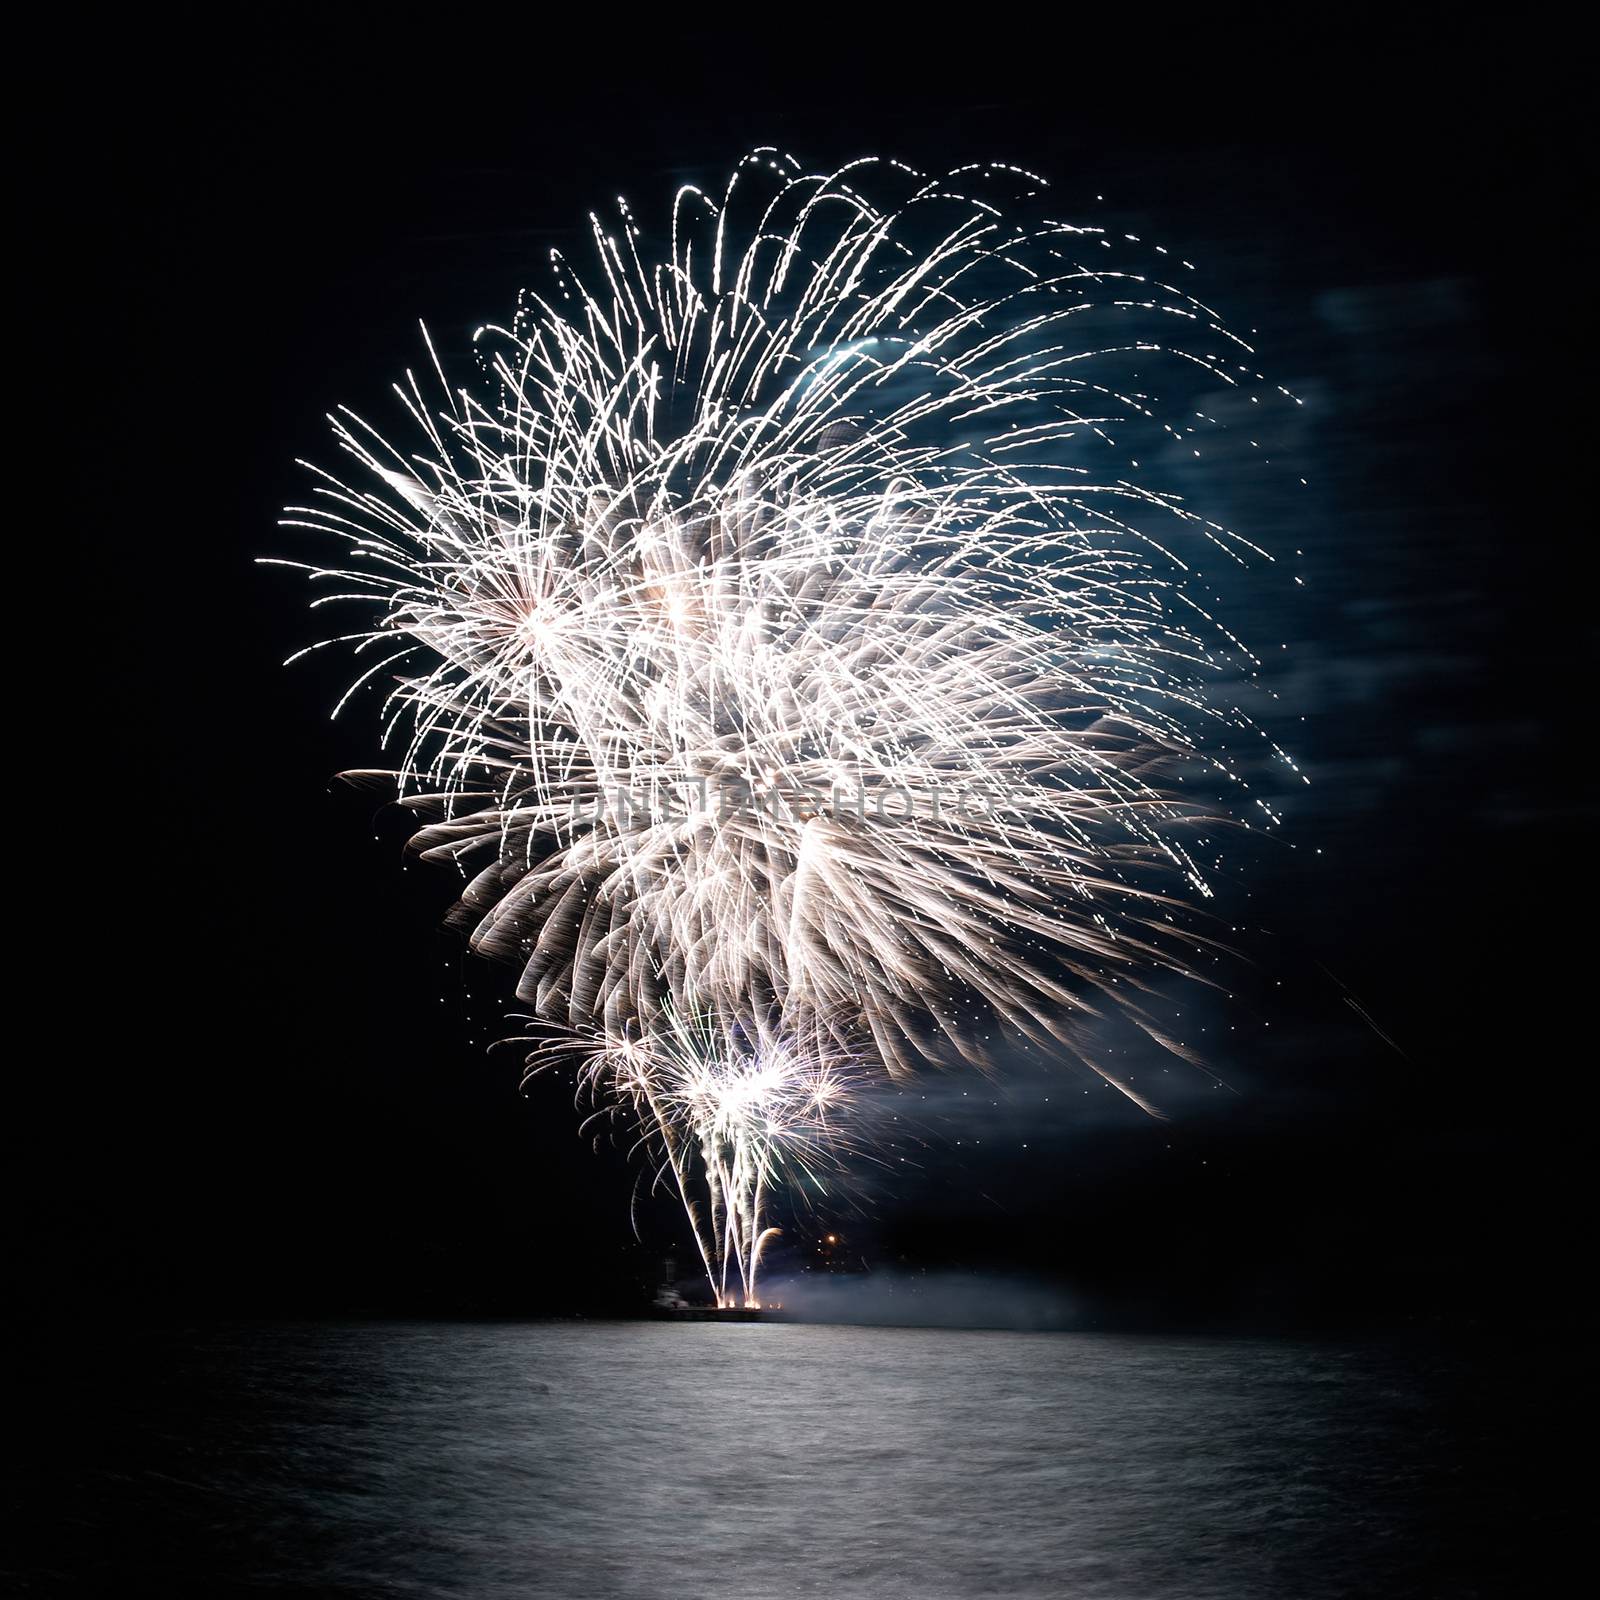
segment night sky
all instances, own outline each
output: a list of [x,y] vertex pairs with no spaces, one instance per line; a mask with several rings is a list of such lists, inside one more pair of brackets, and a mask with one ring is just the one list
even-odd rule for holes
[[680,180],[715,182],[749,145],[780,144],[815,169],[869,151],[932,170],[992,157],[1047,174],[1062,213],[1167,241],[1199,266],[1196,284],[1306,404],[1279,439],[1282,479],[1253,478],[1222,518],[1299,562],[1242,590],[1228,618],[1275,653],[1283,736],[1312,776],[1278,836],[1240,858],[1221,906],[1240,952],[1228,1001],[1178,995],[1227,1091],[1174,1069],[1162,1124],[1069,1073],[928,1081],[892,1107],[896,1176],[864,1169],[854,1195],[788,1231],[791,1266],[834,1230],[850,1262],[880,1274],[977,1273],[1062,1294],[1090,1321],[1267,1327],[1563,1315],[1576,1269],[1591,1136],[1584,1004],[1592,629],[1589,520],[1579,514],[1583,275],[1572,261],[1587,175],[1573,90],[1526,48],[1460,32],[1462,14],[1326,37],[1266,12],[1227,41],[1128,30],[906,44],[796,17],[783,45],[711,32],[559,42],[529,13],[473,50],[400,25],[379,44],[261,21],[227,47],[146,28],[101,42],[79,71],[55,188],[75,289],[55,525],[90,577],[92,615],[54,619],[55,648],[89,662],[78,705],[46,712],[66,788],[97,797],[78,833],[30,832],[53,870],[50,1019],[19,1070],[46,1098],[27,1126],[21,1221],[27,1306],[82,1293],[140,1314],[624,1310],[642,1303],[681,1222],[669,1202],[633,1196],[639,1163],[581,1140],[568,1089],[550,1082],[519,1098],[516,1053],[485,1054],[512,985],[439,930],[452,879],[403,862],[404,822],[333,776],[376,759],[370,717],[328,722],[346,664],[279,665],[318,634],[300,585],[254,558],[296,552],[274,522],[301,489],[295,456],[329,460],[325,411],[379,409],[388,384],[419,359],[418,318],[448,347],[507,310],[553,244],[578,245],[586,212],[626,194],[649,231]]

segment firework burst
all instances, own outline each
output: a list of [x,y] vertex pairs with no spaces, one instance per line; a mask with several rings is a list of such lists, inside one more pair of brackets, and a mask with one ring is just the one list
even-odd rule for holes
[[1210,893],[1192,841],[1228,810],[1201,798],[1245,786],[1216,747],[1248,723],[1224,692],[1257,664],[1210,612],[1205,566],[1260,553],[1146,478],[1140,453],[1190,447],[1187,430],[1158,414],[1153,374],[1172,365],[1233,388],[1260,384],[1246,345],[1164,274],[1114,268],[1104,234],[1042,216],[1036,179],[1004,167],[927,180],[894,163],[864,162],[822,177],[766,150],[742,162],[719,200],[689,187],[674,202],[665,252],[653,254],[625,204],[612,225],[593,218],[594,268],[582,275],[556,255],[548,294],[525,293],[511,325],[478,331],[476,377],[452,383],[429,342],[431,374],[397,386],[409,437],[397,446],[348,411],[332,419],[354,480],[315,470],[316,492],[288,521],[346,541],[348,560],[305,570],[364,619],[343,635],[382,696],[391,781],[419,818],[415,849],[467,878],[454,916],[478,951],[518,968],[517,994],[554,1033],[529,1060],[578,1049],[592,1090],[633,1110],[687,1207],[718,1295],[755,1295],[767,1193],[785,1171],[823,1172],[850,1072],[876,1066],[897,1077],[934,1058],[986,1065],[1002,1036],[1073,1056],[1141,1103],[1086,1047],[1085,1019],[1112,1007],[1182,1054],[1141,1000],[1155,971],[1192,971],[1198,943],[1182,909]]
[[692,1226],[704,1268],[721,1306],[755,1305],[761,1254],[778,1229],[766,1223],[766,1198],[780,1183],[822,1192],[854,1145],[849,1124],[856,1063],[820,1039],[730,1043],[725,1030],[706,1017],[685,1017],[669,1011],[658,1017],[651,1036],[604,1041],[560,1036],[528,1038],[527,1076],[580,1059],[580,1096],[599,1108],[598,1115],[631,1114],[643,1148],[659,1160],[659,1174],[679,1197]]

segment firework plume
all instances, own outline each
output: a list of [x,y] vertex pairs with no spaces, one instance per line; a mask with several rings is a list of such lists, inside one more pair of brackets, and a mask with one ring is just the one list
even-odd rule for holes
[[1210,613],[1207,564],[1259,553],[1155,484],[1140,463],[1189,447],[1189,428],[1161,415],[1153,391],[1164,368],[1242,389],[1260,384],[1248,348],[1176,282],[1184,267],[1157,250],[1150,270],[1119,267],[1104,233],[1048,219],[1034,178],[989,167],[930,181],[894,163],[863,162],[823,177],[765,150],[743,161],[719,198],[685,187],[657,250],[620,201],[614,222],[593,219],[593,262],[581,272],[556,254],[547,293],[526,292],[510,325],[478,331],[473,374],[453,380],[428,341],[429,371],[397,385],[406,432],[393,443],[348,411],[332,419],[351,472],[315,474],[315,494],[288,519],[346,542],[346,560],[307,569],[327,602],[356,606],[357,689],[377,689],[399,798],[419,816],[415,850],[465,875],[454,917],[478,952],[516,967],[518,995],[546,1031],[529,1066],[576,1054],[597,1097],[635,1113],[665,1180],[683,1197],[718,1298],[755,1297],[769,1191],[789,1173],[820,1181],[838,1144],[851,1078],[944,1060],[986,1066],[1002,1038],[1071,1056],[1146,1103],[1095,1059],[1085,1021],[1112,1008],[1173,1049],[1144,1000],[1152,974],[1192,970],[1198,942],[1183,912],[1210,892],[1193,844],[1220,814],[1204,797],[1244,786],[1216,748],[1247,723],[1225,693],[1255,662]]

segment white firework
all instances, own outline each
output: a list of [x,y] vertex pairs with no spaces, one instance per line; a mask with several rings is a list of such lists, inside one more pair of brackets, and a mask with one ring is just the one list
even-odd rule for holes
[[[726,1294],[730,1260],[752,1299],[774,1151],[817,1130],[771,1108],[842,1058],[903,1075],[928,1058],[987,1064],[999,1036],[1067,1052],[1146,1106],[1087,1046],[1083,1020],[1111,1002],[1180,1054],[1139,998],[1154,970],[1190,971],[1196,946],[1179,913],[1210,892],[1189,840],[1209,790],[1243,782],[1213,748],[1247,721],[1220,691],[1256,664],[1204,605],[1199,564],[1254,549],[1144,479],[1124,436],[1186,438],[1122,372],[1186,363],[1220,384],[1258,383],[1245,347],[1199,301],[1157,275],[1112,269],[1100,230],[1008,213],[991,194],[1038,186],[1015,169],[984,168],[929,181],[894,163],[863,162],[823,177],[767,150],[742,162],[719,201],[691,187],[676,196],[666,253],[653,257],[625,204],[613,226],[592,219],[597,268],[585,277],[555,256],[552,292],[524,295],[512,325],[479,330],[477,378],[453,384],[428,343],[433,376],[397,386],[411,438],[398,446],[346,411],[334,431],[361,474],[350,483],[316,470],[316,496],[288,520],[347,541],[348,560],[309,573],[367,615],[343,640],[370,658],[353,687],[381,685],[400,798],[423,816],[416,849],[468,875],[455,915],[478,951],[519,968],[518,994],[561,1038],[587,1041],[592,1081],[639,1110],[687,1204],[683,1154],[701,1160],[712,1201],[696,1224],[711,1279]],[[720,1082],[715,1133],[682,1099],[689,1059]],[[1137,333],[1155,323],[1191,337],[1177,346]]]
[[660,1157],[659,1173],[682,1201],[719,1307],[758,1306],[757,1283],[763,1251],[779,1230],[766,1221],[768,1192],[785,1180],[821,1191],[853,1144],[849,1127],[855,1064],[816,1040],[732,1044],[715,1018],[666,1012],[657,1018],[651,1036],[594,1042],[558,1036],[529,1042],[528,1076],[577,1054],[581,1061],[580,1092],[608,1113],[631,1112],[644,1144]]

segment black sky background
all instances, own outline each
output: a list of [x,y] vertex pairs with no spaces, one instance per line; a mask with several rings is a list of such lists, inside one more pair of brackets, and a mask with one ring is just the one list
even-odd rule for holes
[[1590,173],[1563,45],[1530,26],[1514,44],[1443,11],[1322,31],[1269,11],[1165,35],[1151,26],[905,38],[774,17],[763,30],[553,35],[539,19],[411,32],[385,12],[366,35],[264,14],[231,41],[144,23],[84,48],[51,131],[49,188],[77,327],[57,375],[72,399],[57,527],[93,613],[57,624],[90,660],[64,766],[91,799],[80,828],[36,835],[52,879],[46,1018],[22,1074],[44,1098],[20,1123],[23,1303],[40,1311],[80,1292],[138,1313],[621,1310],[642,1302],[677,1223],[666,1201],[628,1200],[639,1173],[620,1148],[589,1149],[560,1084],[518,1098],[516,1056],[483,1053],[511,985],[437,930],[451,882],[402,865],[403,826],[332,775],[374,759],[370,720],[327,721],[344,665],[279,666],[318,633],[294,581],[251,563],[289,548],[274,521],[300,491],[295,456],[327,459],[325,411],[381,409],[387,384],[418,359],[417,319],[452,347],[539,277],[549,244],[579,245],[585,213],[624,193],[650,222],[680,180],[715,181],[749,145],[778,143],[814,166],[875,151],[930,169],[995,157],[1046,173],[1062,211],[1163,239],[1199,265],[1202,294],[1257,337],[1264,369],[1307,398],[1282,459],[1312,489],[1241,503],[1228,517],[1280,551],[1304,549],[1305,591],[1266,584],[1233,616],[1255,642],[1286,642],[1283,731],[1315,780],[1224,907],[1245,931],[1234,1001],[1206,1005],[1207,1051],[1231,1091],[1173,1082],[1171,1122],[1155,1123],[1061,1076],[930,1083],[898,1106],[895,1182],[868,1169],[853,1202],[789,1230],[791,1266],[834,1229],[849,1260],[881,1272],[977,1272],[1054,1284],[1090,1319],[1264,1326],[1566,1315],[1581,1271],[1591,1131],[1585,1038],[1591,532],[1579,510],[1586,416],[1576,235]]

